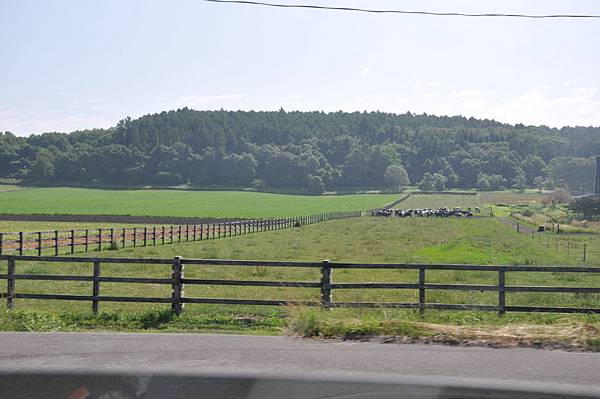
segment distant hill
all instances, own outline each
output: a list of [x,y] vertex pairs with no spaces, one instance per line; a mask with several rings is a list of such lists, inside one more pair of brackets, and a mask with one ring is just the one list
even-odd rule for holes
[[564,187],[575,193],[593,190],[593,163],[590,157],[600,153],[600,128],[586,127],[551,128],[543,126],[512,125],[471,118],[405,114],[347,112],[294,112],[196,111],[185,108],[121,121],[113,128],[60,133],[45,133],[24,138],[0,132],[0,177],[21,179],[46,184],[87,185],[179,185],[270,188],[293,188],[315,193],[338,188],[386,188],[397,190],[409,184],[419,185],[427,191],[447,188],[478,188],[484,190],[514,187]]

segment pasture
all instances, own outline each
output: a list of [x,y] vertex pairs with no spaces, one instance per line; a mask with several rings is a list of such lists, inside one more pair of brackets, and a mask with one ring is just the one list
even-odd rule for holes
[[465,194],[433,194],[411,193],[409,197],[396,206],[396,208],[405,209],[430,208],[434,209],[444,207],[451,209],[459,207],[464,209],[469,208],[481,207],[481,202],[478,194],[473,195]]
[[544,195],[544,194],[538,192],[524,191],[526,192],[506,191],[496,191],[494,192],[480,192],[479,195],[483,203],[488,204],[504,204],[508,205],[522,203],[540,202]]
[[[286,260],[373,262],[504,264],[539,265],[581,265],[581,261],[560,252],[548,251],[545,243],[516,233],[493,218],[462,219],[415,218],[409,219],[368,217],[347,220],[326,222],[299,228],[224,239],[153,247],[126,248],[116,251],[103,251],[101,256],[169,258],[178,255],[189,258]],[[11,314],[0,312],[0,325],[7,329],[27,329],[27,324],[35,323],[60,329],[91,329],[143,330],[145,324],[151,329],[171,329],[179,331],[226,331],[268,333],[279,333],[287,326],[305,324],[305,318],[316,312],[275,307],[212,305],[188,305],[180,318],[169,317],[167,305],[153,305],[102,303],[99,316],[91,315],[89,303],[57,301],[17,300],[17,310]],[[501,318],[493,313],[477,312],[427,311],[424,320],[412,310],[376,309],[372,310],[337,309],[330,312],[328,317],[350,320],[396,320],[459,324],[501,324],[522,323],[545,324],[579,321],[598,322],[596,317],[580,315],[540,314],[508,314]],[[312,269],[195,266],[186,268],[186,278],[210,279],[318,281],[320,271]],[[212,298],[314,300],[319,297],[318,289],[196,285],[187,287],[185,295]],[[597,307],[600,300],[597,294],[509,293],[506,305],[584,306]],[[600,277],[563,273],[543,275],[533,273],[517,273],[507,276],[507,285],[600,286]],[[417,271],[381,270],[333,270],[334,282],[415,282]],[[358,301],[415,301],[416,290],[348,290],[334,292],[335,300]],[[17,292],[62,293],[89,295],[91,282],[49,282],[17,281]],[[438,283],[495,284],[498,276],[493,272],[435,271],[428,274],[428,281]],[[169,287],[149,284],[130,284],[102,283],[102,295],[119,295],[170,296]],[[494,304],[497,299],[494,293],[439,291],[428,294],[428,301],[444,303]],[[91,275],[90,264],[38,264],[19,262],[18,272],[32,274],[60,274]],[[169,277],[170,268],[148,265],[139,266],[108,264],[103,267],[103,275],[127,277]],[[6,272],[6,263],[2,262],[0,273]]]
[[55,230],[64,231],[74,229],[82,229],[109,228],[146,226],[142,224],[134,224],[128,223],[122,224],[98,222],[54,222],[32,221],[22,221],[0,220],[0,232],[18,232],[23,231],[27,232],[42,231],[50,231]]
[[335,196],[307,196],[246,192],[222,191],[145,190],[114,190],[67,188],[31,188],[33,189],[0,192],[0,213],[15,214],[70,214],[195,217],[232,218],[255,218],[295,216],[325,212],[366,210],[381,207],[393,202],[400,197],[396,194],[370,194]]

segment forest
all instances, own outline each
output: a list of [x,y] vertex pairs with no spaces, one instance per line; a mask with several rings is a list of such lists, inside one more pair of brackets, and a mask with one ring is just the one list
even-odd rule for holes
[[109,129],[92,129],[68,133],[50,132],[21,137],[8,132],[0,133],[0,178],[17,179],[28,184],[51,185],[161,186],[220,187],[266,189],[292,189],[314,194],[325,191],[374,189],[399,191],[410,185],[429,191],[460,189],[498,190],[508,188],[563,188],[574,194],[593,192],[594,156],[600,153],[600,127],[565,127],[560,129],[543,126],[513,125],[473,118],[373,112],[287,112],[283,109],[271,112],[239,111],[198,111],[184,108],[135,118],[127,117]]

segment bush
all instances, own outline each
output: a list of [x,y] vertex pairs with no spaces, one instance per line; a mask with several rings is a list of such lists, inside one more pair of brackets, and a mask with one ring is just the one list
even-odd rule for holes
[[543,205],[547,206],[558,203],[568,204],[574,199],[566,190],[562,189],[558,189],[543,197],[541,201]]
[[600,197],[592,196],[574,199],[569,205],[569,210],[577,214],[581,214],[588,219],[596,219],[600,217]]

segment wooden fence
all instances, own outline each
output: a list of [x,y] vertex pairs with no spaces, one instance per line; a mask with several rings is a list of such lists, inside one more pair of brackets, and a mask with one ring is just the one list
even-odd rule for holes
[[[552,293],[600,293],[600,287],[522,286],[506,285],[507,273],[577,273],[600,274],[600,268],[586,267],[539,266],[497,266],[438,264],[433,265],[415,264],[364,264],[331,262],[327,260],[318,262],[268,261],[186,259],[179,257],[172,259],[65,257],[10,256],[3,255],[0,260],[7,262],[6,274],[0,274],[0,280],[7,280],[7,291],[0,296],[6,298],[8,309],[14,309],[16,299],[83,301],[91,302],[93,312],[98,312],[100,302],[134,302],[171,304],[172,311],[180,315],[185,304],[214,304],[283,306],[290,305],[321,306],[325,308],[395,308],[418,309],[422,315],[428,309],[471,310],[494,311],[501,315],[507,312],[540,312],[600,314],[600,308],[525,306],[506,306],[506,294],[519,292]],[[200,266],[287,268],[312,268],[320,270],[320,281],[266,281],[189,279],[184,276],[185,269]],[[320,300],[306,301],[187,297],[184,293],[185,285],[206,285],[268,287],[320,288]],[[334,283],[332,271],[338,269],[393,270],[418,270],[418,280],[414,282],[382,283]],[[337,302],[333,300],[333,291],[347,289],[374,289],[417,290],[418,302],[411,303],[389,302]],[[92,282],[90,295],[18,293],[16,283],[19,280]],[[497,304],[448,304],[427,302],[427,292],[436,290],[497,292]],[[490,285],[474,284],[449,284],[427,283],[426,272],[441,271],[457,271],[492,272],[497,273],[497,284]],[[144,284],[170,285],[172,294],[168,297],[101,296],[101,283]],[[88,263],[92,266],[90,275],[22,274],[17,273],[17,262],[33,262],[70,263]],[[101,272],[103,264],[152,265],[164,265],[170,268],[170,278],[124,277],[103,276]]]
[[60,248],[67,248],[63,253],[72,254],[79,252],[101,251],[108,246],[116,246],[120,248],[143,246],[153,246],[185,241],[196,241],[228,237],[251,233],[289,228],[299,225],[306,225],[330,220],[359,217],[369,211],[334,212],[284,218],[244,220],[195,225],[104,228],[60,230],[29,232],[0,232],[0,256],[5,254],[32,255],[41,256],[51,254],[57,257],[61,253]]

